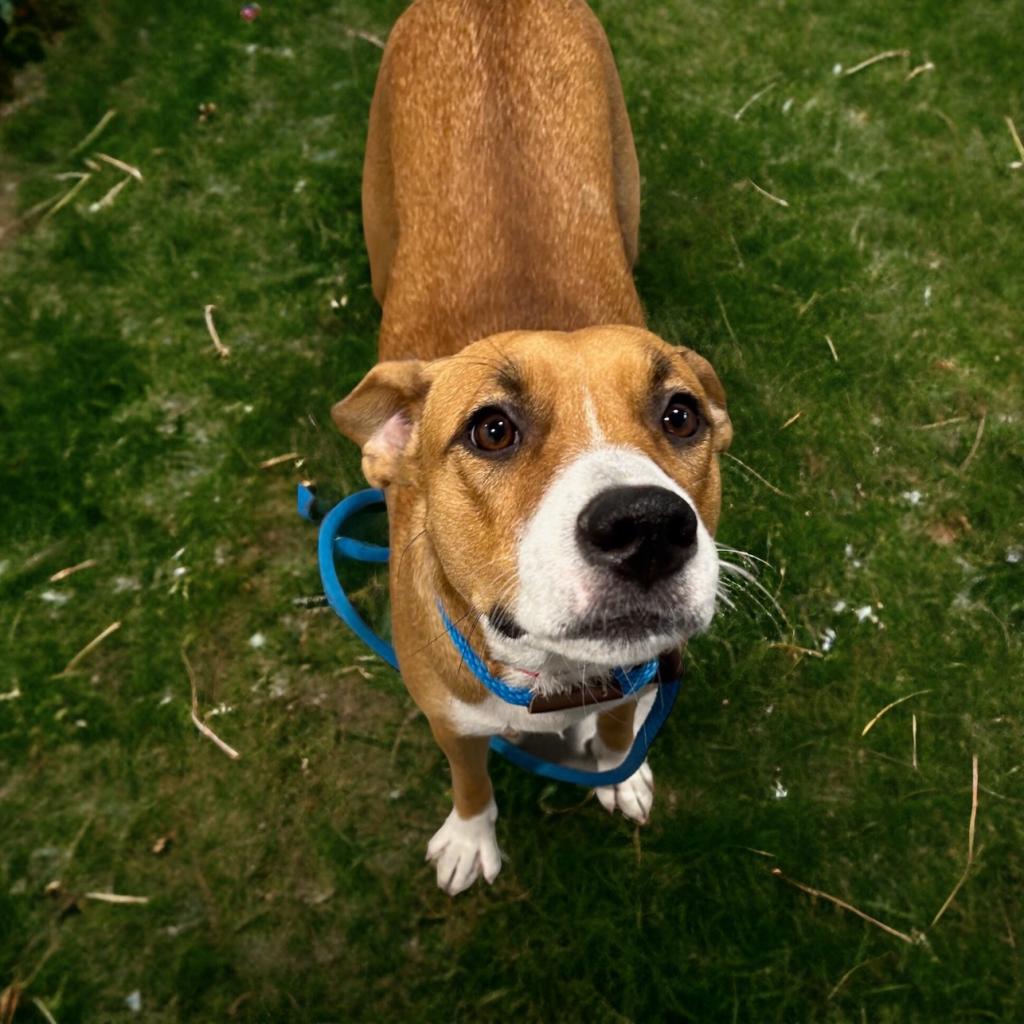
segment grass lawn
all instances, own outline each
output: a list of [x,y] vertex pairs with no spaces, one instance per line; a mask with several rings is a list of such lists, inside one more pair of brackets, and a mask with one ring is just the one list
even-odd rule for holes
[[[395,0],[267,0],[251,25],[233,3],[103,0],[50,53],[43,80],[0,120],[0,810],[0,984],[16,1021],[450,1021],[1019,1021],[1024,1019],[1024,689],[1024,378],[1024,172],[1005,117],[1024,131],[1020,4],[768,3],[596,0],[618,59],[645,180],[638,281],[654,330],[709,355],[725,383],[736,430],[719,540],[768,561],[759,578],[780,609],[749,587],[690,650],[685,691],[651,758],[658,786],[653,825],[638,831],[577,792],[494,765],[505,867],[498,881],[452,901],[437,890],[423,849],[449,808],[447,765],[394,674],[366,654],[330,613],[295,602],[319,591],[314,532],[294,515],[294,482],[312,476],[339,494],[360,486],[357,452],[331,428],[327,410],[373,363],[377,320],[361,233],[358,187],[367,114],[383,37],[403,6]],[[192,726],[187,656],[204,716],[242,756],[233,762]],[[937,924],[932,920],[966,870],[974,756],[979,770],[972,859],[962,887]],[[217,359],[203,319],[208,303],[230,358]],[[124,906],[83,896],[91,891],[149,897]],[[786,880],[846,901],[896,934]],[[382,580],[358,581],[365,601],[380,604]],[[87,643],[116,621],[121,627],[65,670]],[[139,169],[137,181],[99,153]]]

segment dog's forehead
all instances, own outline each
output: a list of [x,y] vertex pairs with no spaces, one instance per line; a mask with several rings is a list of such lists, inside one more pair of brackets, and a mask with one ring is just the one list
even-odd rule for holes
[[562,409],[578,411],[580,402],[590,403],[595,414],[607,408],[627,406],[669,382],[704,397],[698,378],[677,350],[649,332],[634,327],[595,327],[568,333],[548,331],[506,333],[478,341],[442,363],[435,369],[427,402],[424,425],[442,430],[482,404],[516,398],[546,407],[556,418]]

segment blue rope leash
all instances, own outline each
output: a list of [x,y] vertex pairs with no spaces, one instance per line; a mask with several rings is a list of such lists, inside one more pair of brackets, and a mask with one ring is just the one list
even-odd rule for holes
[[[318,559],[324,591],[330,606],[361,640],[394,669],[400,671],[394,647],[375,633],[360,616],[349,600],[339,579],[335,562],[336,557],[380,564],[388,562],[389,548],[340,535],[341,528],[348,519],[365,508],[384,503],[383,491],[368,488],[346,498],[333,507],[322,520],[318,537]],[[625,759],[614,768],[604,771],[587,771],[541,759],[500,736],[491,737],[490,748],[520,768],[544,778],[590,787],[615,785],[631,777],[641,765],[676,701],[680,685],[677,680],[658,685],[654,702]],[[452,642],[474,674],[492,692],[513,705],[528,706],[533,696],[531,689],[507,684],[490,674],[484,662],[454,625],[439,603],[439,611]],[[629,696],[654,680],[658,670],[658,661],[654,660],[628,670],[615,668],[614,675],[625,697]],[[308,486],[300,484],[297,497],[298,513],[311,522],[317,522],[316,497]]]

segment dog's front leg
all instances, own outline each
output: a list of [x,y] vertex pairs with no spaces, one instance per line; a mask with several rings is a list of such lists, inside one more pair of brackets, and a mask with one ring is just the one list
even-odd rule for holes
[[[599,714],[596,734],[592,740],[591,749],[597,761],[598,770],[607,770],[620,764],[633,742],[636,701],[630,701]],[[629,779],[616,785],[595,788],[595,792],[603,807],[611,813],[617,809],[627,817],[641,824],[647,823],[652,808],[654,791],[653,774],[646,760]]]
[[447,819],[428,844],[426,859],[436,864],[438,885],[451,896],[468,889],[481,873],[488,883],[493,883],[501,868],[501,855],[497,843],[495,829],[497,810],[487,769],[489,738],[456,736],[444,723],[432,721],[431,727],[435,737],[448,759],[451,771],[454,806]]

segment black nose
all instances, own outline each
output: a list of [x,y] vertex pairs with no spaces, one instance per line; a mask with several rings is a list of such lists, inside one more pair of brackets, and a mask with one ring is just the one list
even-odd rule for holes
[[677,571],[695,553],[698,521],[695,513],[687,501],[673,492],[659,486],[621,486],[601,491],[586,505],[577,520],[577,541],[584,555],[591,564],[609,569],[619,576],[647,587]]

